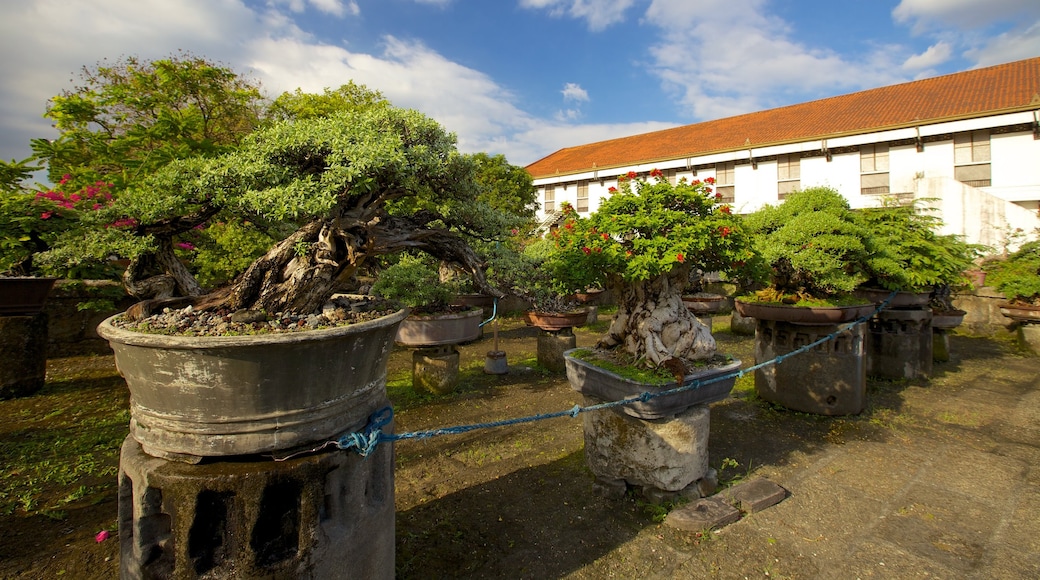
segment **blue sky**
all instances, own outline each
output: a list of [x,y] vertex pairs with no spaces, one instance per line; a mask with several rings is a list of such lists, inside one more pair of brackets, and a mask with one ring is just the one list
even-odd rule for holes
[[295,88],[316,92],[353,80],[383,92],[394,104],[421,110],[458,135],[461,151],[503,153],[513,164],[526,165],[561,148],[1032,57],[1040,56],[1040,2],[1033,0],[922,0],[838,2],[825,0],[0,0],[0,47],[6,56],[0,66],[0,159],[20,159],[29,155],[28,139],[56,135],[42,116],[49,98],[73,86],[79,67],[127,55],[150,59],[166,57],[183,48],[259,80],[270,97]]

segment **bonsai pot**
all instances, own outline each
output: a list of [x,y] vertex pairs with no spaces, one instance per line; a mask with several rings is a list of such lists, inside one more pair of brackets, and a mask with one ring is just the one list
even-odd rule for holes
[[871,314],[877,307],[873,304],[846,306],[820,307],[807,307],[745,302],[738,299],[735,303],[735,308],[741,316],[763,320],[810,325],[830,325],[846,323]]
[[1040,306],[1029,305],[1025,304],[1003,303],[998,305],[1001,314],[1015,322],[1024,323],[1040,323]]
[[0,315],[7,316],[29,316],[34,315],[42,311],[44,304],[57,278],[43,277],[0,277]]
[[465,343],[478,339],[481,335],[481,329],[480,324],[483,317],[483,310],[477,306],[458,313],[451,313],[427,315],[410,315],[401,324],[397,332],[396,341],[400,345],[408,347],[425,347]]
[[588,319],[588,309],[584,308],[576,311],[559,313],[553,312],[526,311],[525,316],[525,320],[528,325],[534,326],[542,330],[551,332],[584,325]]
[[966,314],[966,311],[960,310],[953,310],[949,311],[933,311],[931,326],[933,328],[946,330],[955,328],[961,324]]
[[[910,308],[927,306],[930,302],[931,296],[930,292],[923,292],[919,293],[898,291],[888,304],[887,308]],[[880,304],[892,294],[892,291],[882,289],[864,288],[855,289],[854,295],[872,302],[876,305]]]
[[682,301],[689,311],[698,316],[718,313],[721,309],[724,303],[724,297],[716,294],[699,293],[695,295],[686,295],[682,297]]
[[[663,384],[650,384],[623,377],[615,373],[573,356],[577,348],[564,352],[567,376],[572,389],[586,395],[592,396],[604,401],[614,401],[636,396],[644,392],[657,393],[679,387],[675,381]],[[695,405],[715,402],[728,397],[736,381],[735,376],[690,390],[620,406],[620,410],[629,415],[641,419],[659,419],[676,415]],[[736,360],[719,367],[696,370],[684,378],[683,385],[687,385],[696,380],[705,380],[737,371],[742,361]]]
[[246,336],[171,336],[133,332],[113,326],[111,316],[99,325],[98,334],[108,340],[115,353],[115,361],[130,390],[130,433],[150,455],[161,457],[200,457],[247,455],[285,450],[323,441],[365,425],[372,411],[388,404],[385,391],[387,362],[398,325],[409,312],[405,309],[371,321],[328,329]]
[[574,294],[574,299],[580,303],[587,304],[596,300],[604,291],[601,289],[589,289],[584,292],[579,292]]

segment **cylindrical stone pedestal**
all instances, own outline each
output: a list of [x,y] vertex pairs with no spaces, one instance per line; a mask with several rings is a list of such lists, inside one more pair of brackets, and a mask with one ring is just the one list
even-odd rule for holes
[[[757,394],[763,399],[793,410],[824,415],[859,414],[866,407],[866,363],[865,344],[866,324],[860,323],[840,333],[835,339],[827,341],[808,351],[787,358],[781,363],[771,365],[755,370],[755,385]],[[780,355],[784,355],[833,333],[839,329],[839,325],[807,325],[759,319],[756,332],[755,353],[756,364],[771,360]]]
[[588,318],[587,316],[586,324],[590,325],[598,322],[598,306],[594,305],[585,305],[588,310]]
[[557,331],[540,331],[537,340],[537,360],[540,365],[553,372],[566,372],[566,361],[563,353],[576,347],[576,339],[572,329],[568,327]]
[[46,313],[41,312],[33,315],[21,316],[0,316],[0,384],[0,399],[5,399],[32,395],[44,387],[46,372],[46,350],[48,338],[48,317]]
[[951,360],[950,351],[949,331],[945,329],[932,328],[932,359],[936,362],[946,362]]
[[[600,486],[616,488],[623,492],[628,485],[642,487],[645,494],[656,492],[681,492],[690,488],[697,489],[697,484],[709,475],[708,446],[710,411],[708,405],[695,405],[672,417],[653,420],[639,419],[615,409],[606,409],[583,413],[583,420],[586,462]],[[602,403],[598,398],[585,396],[585,405],[592,405]],[[695,491],[697,497],[704,494]]]
[[502,351],[489,351],[486,356],[484,370],[485,374],[489,374],[500,375],[508,373],[508,365],[506,352]]
[[883,309],[869,321],[869,336],[867,358],[867,376],[888,379],[903,379],[926,378],[931,375],[933,356],[933,341],[931,324],[932,312],[930,308]]
[[134,439],[128,436],[121,450],[118,499],[121,578],[126,579],[157,578],[269,578],[273,579],[394,578],[395,520],[392,445],[382,445],[366,458],[336,449],[285,461],[219,462],[194,465],[147,456]]
[[1029,323],[1019,324],[1016,330],[1016,334],[1018,342],[1036,354],[1040,354],[1040,324]]
[[413,388],[441,395],[451,393],[458,384],[460,355],[455,345],[444,345],[435,347],[418,349],[413,353]]
[[730,329],[732,333],[740,335],[752,336],[755,335],[757,326],[757,318],[742,316],[735,308],[731,314],[731,324]]

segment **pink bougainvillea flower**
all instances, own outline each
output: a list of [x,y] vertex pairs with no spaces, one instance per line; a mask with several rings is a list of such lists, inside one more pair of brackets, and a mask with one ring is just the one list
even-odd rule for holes
[[41,213],[40,217],[45,220],[49,219],[53,216],[54,212],[52,211],[46,211]]
[[517,235],[519,231],[517,228],[513,228],[510,230],[511,234],[512,235]]
[[176,245],[180,248],[185,250],[189,250],[190,251],[195,249],[195,247],[192,243],[188,242],[178,242]]
[[100,543],[110,538],[110,532],[107,530],[102,530],[95,535],[95,542]]
[[71,178],[71,174],[64,174],[60,180],[59,179],[59,184],[63,185],[67,183]]

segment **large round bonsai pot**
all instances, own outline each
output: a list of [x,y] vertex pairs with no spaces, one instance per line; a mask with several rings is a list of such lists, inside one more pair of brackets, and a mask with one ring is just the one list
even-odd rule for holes
[[947,330],[955,328],[961,324],[967,312],[960,309],[948,311],[933,311],[931,326],[938,329]]
[[57,278],[37,277],[0,277],[0,315],[7,316],[19,316],[34,315],[42,311],[45,302]]
[[244,336],[199,337],[154,335],[129,331],[112,325],[113,316],[99,325],[98,334],[108,340],[115,353],[115,361],[130,390],[130,433],[150,455],[183,455],[200,457],[246,455],[290,449],[328,439],[363,426],[372,412],[386,404],[386,366],[398,325],[409,312],[404,309],[376,320],[328,329]]
[[[678,384],[674,381],[663,384],[650,384],[623,377],[613,372],[573,356],[578,349],[571,349],[564,352],[568,380],[572,389],[586,395],[590,395],[604,401],[616,401],[640,395],[644,392],[657,393],[677,388]],[[698,404],[707,404],[727,398],[735,384],[736,375],[693,389],[620,406],[621,411],[633,417],[651,420],[674,416]],[[697,380],[706,380],[737,371],[741,365],[741,360],[733,360],[721,366],[695,370],[684,378],[683,385],[688,385]]]
[[877,307],[873,304],[846,306],[820,307],[806,307],[745,302],[738,299],[734,303],[736,309],[741,316],[763,320],[811,325],[829,325],[847,323],[872,313]]
[[398,344],[408,347],[425,347],[466,343],[480,338],[481,334],[480,324],[483,317],[483,310],[478,307],[455,313],[424,315],[410,315],[401,323],[395,339]]
[[1002,303],[998,305],[1002,315],[1016,322],[1025,323],[1040,323],[1040,306],[1024,304]]
[[681,297],[684,304],[690,312],[696,315],[708,315],[718,313],[722,308],[725,302],[725,297],[715,294],[700,293],[695,295],[685,295]]

